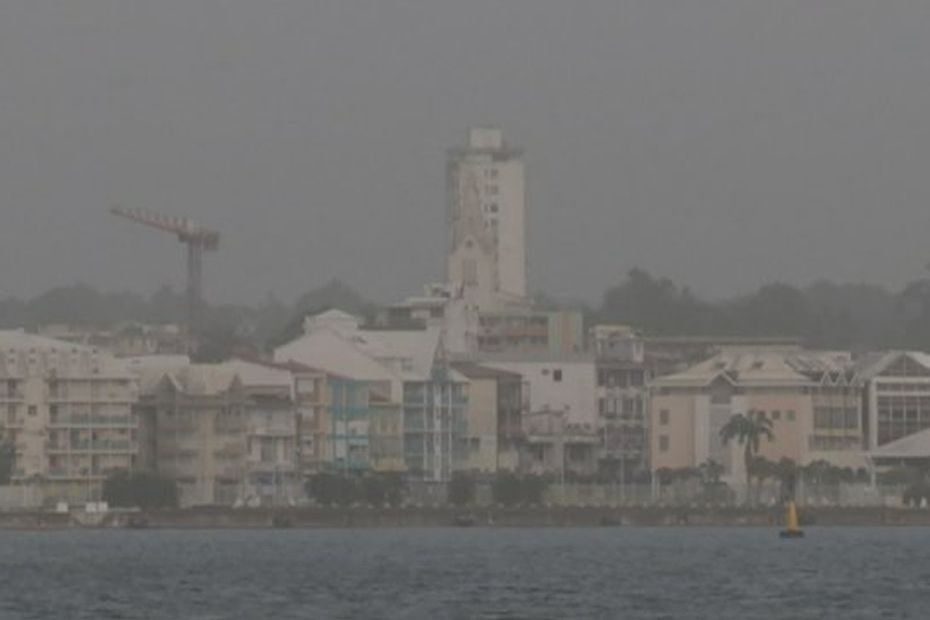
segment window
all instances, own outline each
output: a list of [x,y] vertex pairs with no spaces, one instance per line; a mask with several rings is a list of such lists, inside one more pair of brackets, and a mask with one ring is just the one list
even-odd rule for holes
[[470,258],[463,260],[463,281],[465,285],[474,286],[478,284],[478,271],[477,260]]
[[668,425],[669,421],[669,411],[666,409],[664,409],[659,411],[659,424],[663,426]]
[[492,213],[498,213],[499,211],[499,207],[497,203],[490,203],[489,206],[489,211]]
[[31,404],[28,408],[28,415],[31,416],[36,416],[37,414],[37,406]]
[[660,452],[667,452],[669,449],[669,435],[659,435],[659,448]]
[[562,370],[560,369],[554,369],[552,375],[553,381],[556,382],[561,382],[562,380]]
[[771,418],[773,421],[777,421],[781,419],[781,411],[779,410],[775,410],[771,412]]
[[796,414],[794,410],[788,410],[786,413],[787,420],[792,422],[796,420]]

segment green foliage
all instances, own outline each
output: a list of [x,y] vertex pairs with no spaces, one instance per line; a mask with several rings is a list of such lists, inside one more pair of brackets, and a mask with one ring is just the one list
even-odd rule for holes
[[900,466],[878,473],[877,478],[878,485],[902,485],[911,484],[921,479],[920,472],[914,468]]
[[[284,304],[270,296],[255,306],[203,304],[203,329],[200,357],[206,361],[225,358],[245,347],[257,349],[279,344],[301,334],[304,315],[335,307],[366,317],[373,314],[374,305],[341,281],[333,280],[324,286],[306,293],[292,306]],[[84,284],[53,289],[29,300],[21,300],[9,297],[0,300],[0,328],[19,328],[34,329],[42,325],[63,324],[91,328],[108,328],[123,322],[164,323],[183,323],[186,318],[186,299],[183,292],[175,292],[169,287],[162,287],[148,298],[132,293],[102,293]]]
[[696,472],[700,477],[702,487],[701,491],[700,500],[707,503],[718,504],[727,504],[731,502],[733,498],[733,494],[728,485],[721,480],[724,470],[724,466],[711,458],[703,463],[697,468]]
[[339,475],[331,473],[319,473],[309,478],[305,485],[307,494],[318,503],[325,506],[347,506],[357,501],[361,494],[358,476],[348,475]]
[[712,487],[721,483],[721,478],[724,472],[724,468],[723,465],[712,459],[708,459],[698,467],[698,472],[701,478],[702,484],[708,487]]
[[3,435],[3,429],[0,429],[0,486],[2,486],[10,484],[15,463],[15,448],[12,442]]
[[704,480],[704,473],[701,468],[687,467],[679,468],[661,468],[656,472],[661,485],[666,486],[677,483],[685,483],[692,480]]
[[269,347],[275,347],[286,343],[300,336],[303,332],[304,320],[306,316],[316,314],[335,308],[362,317],[367,318],[374,313],[374,305],[346,284],[338,279],[333,279],[323,286],[306,293],[297,300],[289,314],[289,318],[286,323],[281,323],[276,330],[268,334],[267,342]]
[[748,295],[712,303],[695,296],[688,288],[678,286],[667,279],[655,278],[641,269],[632,269],[622,282],[606,291],[597,319],[602,322],[631,324],[653,335],[753,336],[796,337],[814,347],[868,349],[897,348],[929,348],[930,337],[930,281],[920,280],[911,283],[900,293],[891,292],[879,286],[859,284],[839,284],[823,281],[801,288],[779,283],[768,284]]
[[[734,414],[720,430],[720,436],[724,444],[734,440],[744,446],[744,465],[746,473],[746,501],[750,503],[751,481],[754,474],[753,468],[754,458],[760,449],[761,441],[764,437],[771,441],[774,437],[772,420],[763,415],[739,414]],[[770,473],[765,470],[760,470],[766,474]]]
[[[632,269],[620,283],[606,289],[600,308],[593,312],[583,307],[587,322],[626,323],[653,335],[752,336],[797,337],[812,347],[866,349],[930,349],[930,279],[913,280],[898,292],[871,285],[819,282],[803,288],[780,283],[767,284],[753,293],[712,303],[666,278],[656,278],[641,269]],[[0,299],[0,327],[33,329],[48,324],[107,327],[123,322],[182,323],[186,314],[185,294],[164,287],[148,298],[130,293],[103,293],[84,285],[56,288],[29,300]],[[292,306],[270,297],[253,306],[204,305],[204,326],[216,327],[205,355],[214,358],[243,344],[258,348],[270,348],[300,336],[305,315],[335,307],[370,319],[375,306],[341,281],[335,280],[305,294]],[[536,298],[543,308],[578,307],[538,294]]]
[[454,472],[448,488],[448,500],[452,505],[459,506],[464,506],[473,503],[475,498],[476,484],[473,476],[463,472]]
[[794,498],[796,493],[797,481],[800,471],[799,467],[795,461],[786,457],[782,457],[774,466],[775,477],[779,480],[781,491],[782,500],[786,501]]
[[520,475],[505,472],[496,474],[492,486],[492,493],[494,502],[505,506],[528,505],[539,505],[543,503],[549,483],[546,478],[536,475]]
[[362,500],[366,503],[373,506],[399,506],[403,501],[405,486],[403,476],[398,473],[373,473],[363,477],[361,482]]
[[178,506],[179,497],[177,485],[174,480],[154,473],[146,472],[131,472],[124,470],[119,470],[110,475],[104,482],[103,491],[103,500],[112,506],[128,508],[137,507],[143,509],[173,508]]
[[312,476],[305,483],[306,494],[322,506],[346,506],[360,503],[375,506],[397,506],[402,503],[405,491],[405,481],[400,473],[369,473],[362,475],[323,472]]

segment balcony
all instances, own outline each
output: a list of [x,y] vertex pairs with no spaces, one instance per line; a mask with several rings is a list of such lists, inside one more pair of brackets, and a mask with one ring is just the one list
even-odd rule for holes
[[[137,450],[134,443],[128,440],[109,440],[83,441],[73,442],[70,446],[70,452],[129,452]],[[61,447],[59,451],[68,451],[68,448]]]
[[296,425],[293,419],[286,421],[274,421],[270,423],[260,423],[252,424],[249,429],[249,434],[257,436],[279,436],[288,437],[296,435]]
[[137,424],[133,416],[127,415],[113,415],[107,416],[87,414],[73,414],[71,415],[56,415],[49,421],[49,426],[58,428],[77,427],[136,428]]

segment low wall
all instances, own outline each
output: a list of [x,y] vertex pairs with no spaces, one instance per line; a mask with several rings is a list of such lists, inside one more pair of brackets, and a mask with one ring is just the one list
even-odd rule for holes
[[[745,509],[741,508],[656,507],[621,508],[599,507],[551,507],[480,507],[470,508],[436,507],[372,508],[367,507],[268,509],[206,509],[159,511],[129,515],[124,514],[105,522],[101,526],[140,526],[158,528],[259,528],[282,527],[307,528],[486,526],[503,527],[673,526],[774,526],[781,523],[784,511],[780,508]],[[803,523],[827,526],[910,525],[917,526],[930,526],[930,510],[921,509],[801,507],[800,514]]]
[[[371,508],[366,507],[265,509],[203,508],[142,512],[116,512],[94,515],[80,513],[64,514],[38,511],[0,512],[0,529],[45,530],[75,528],[168,528],[173,529],[276,528],[343,528],[472,526],[477,527],[584,527],[607,526],[776,526],[782,522],[783,510],[771,508],[631,507],[477,507],[471,508],[427,507]],[[930,526],[930,509],[879,508],[800,507],[801,524],[824,526]]]

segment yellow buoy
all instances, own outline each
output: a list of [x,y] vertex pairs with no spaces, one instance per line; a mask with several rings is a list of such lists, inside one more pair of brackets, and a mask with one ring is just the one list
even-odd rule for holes
[[783,538],[800,538],[804,536],[804,532],[800,529],[798,520],[796,507],[794,501],[789,501],[786,508],[786,517],[785,521],[786,525],[786,529],[781,531],[780,536]]

